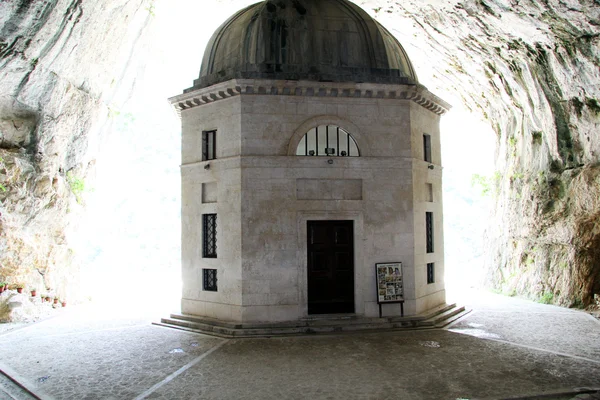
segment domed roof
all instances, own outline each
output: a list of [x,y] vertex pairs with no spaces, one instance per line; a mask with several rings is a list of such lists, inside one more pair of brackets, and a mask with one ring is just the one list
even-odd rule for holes
[[405,51],[396,38],[358,6],[346,0],[268,0],[250,6],[238,12],[225,22],[213,35],[205,51],[199,78],[192,89],[198,89],[235,78],[249,78],[338,82],[356,82],[410,84],[417,84],[417,76]]

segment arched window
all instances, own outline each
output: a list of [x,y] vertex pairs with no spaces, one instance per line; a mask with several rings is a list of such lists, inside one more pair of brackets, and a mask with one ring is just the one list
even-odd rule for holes
[[355,141],[349,133],[342,128],[334,125],[322,125],[313,128],[304,135],[297,148],[296,155],[303,156],[323,156],[360,157],[360,151]]

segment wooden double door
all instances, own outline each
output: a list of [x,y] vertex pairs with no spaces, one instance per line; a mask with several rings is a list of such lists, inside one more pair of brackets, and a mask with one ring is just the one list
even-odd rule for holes
[[354,313],[354,242],[353,221],[308,221],[307,231],[308,235],[308,314],[349,313]]

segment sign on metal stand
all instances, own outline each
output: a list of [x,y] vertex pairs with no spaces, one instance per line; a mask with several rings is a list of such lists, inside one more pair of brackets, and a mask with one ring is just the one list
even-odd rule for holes
[[404,301],[404,293],[402,267],[402,262],[392,262],[390,263],[380,263],[376,264],[376,272],[377,294],[379,309],[379,317],[382,318],[382,304],[387,304],[400,303],[401,307],[401,316],[404,316],[404,309],[403,305]]

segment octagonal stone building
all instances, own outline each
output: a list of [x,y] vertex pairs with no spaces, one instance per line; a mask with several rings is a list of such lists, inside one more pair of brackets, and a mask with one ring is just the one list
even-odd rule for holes
[[[449,106],[418,83],[416,72],[401,44],[387,30],[356,5],[346,0],[271,0],[254,4],[236,13],[215,32],[206,48],[199,78],[182,94],[170,99],[182,118],[182,313],[214,320],[245,324],[304,320],[316,316],[340,314],[369,318],[380,316],[379,303],[402,299],[407,317],[445,304],[442,207],[442,178],[439,121]],[[376,275],[376,264],[394,262],[395,284],[385,289],[385,279]],[[400,315],[401,309],[392,304],[383,306],[383,315]]]

